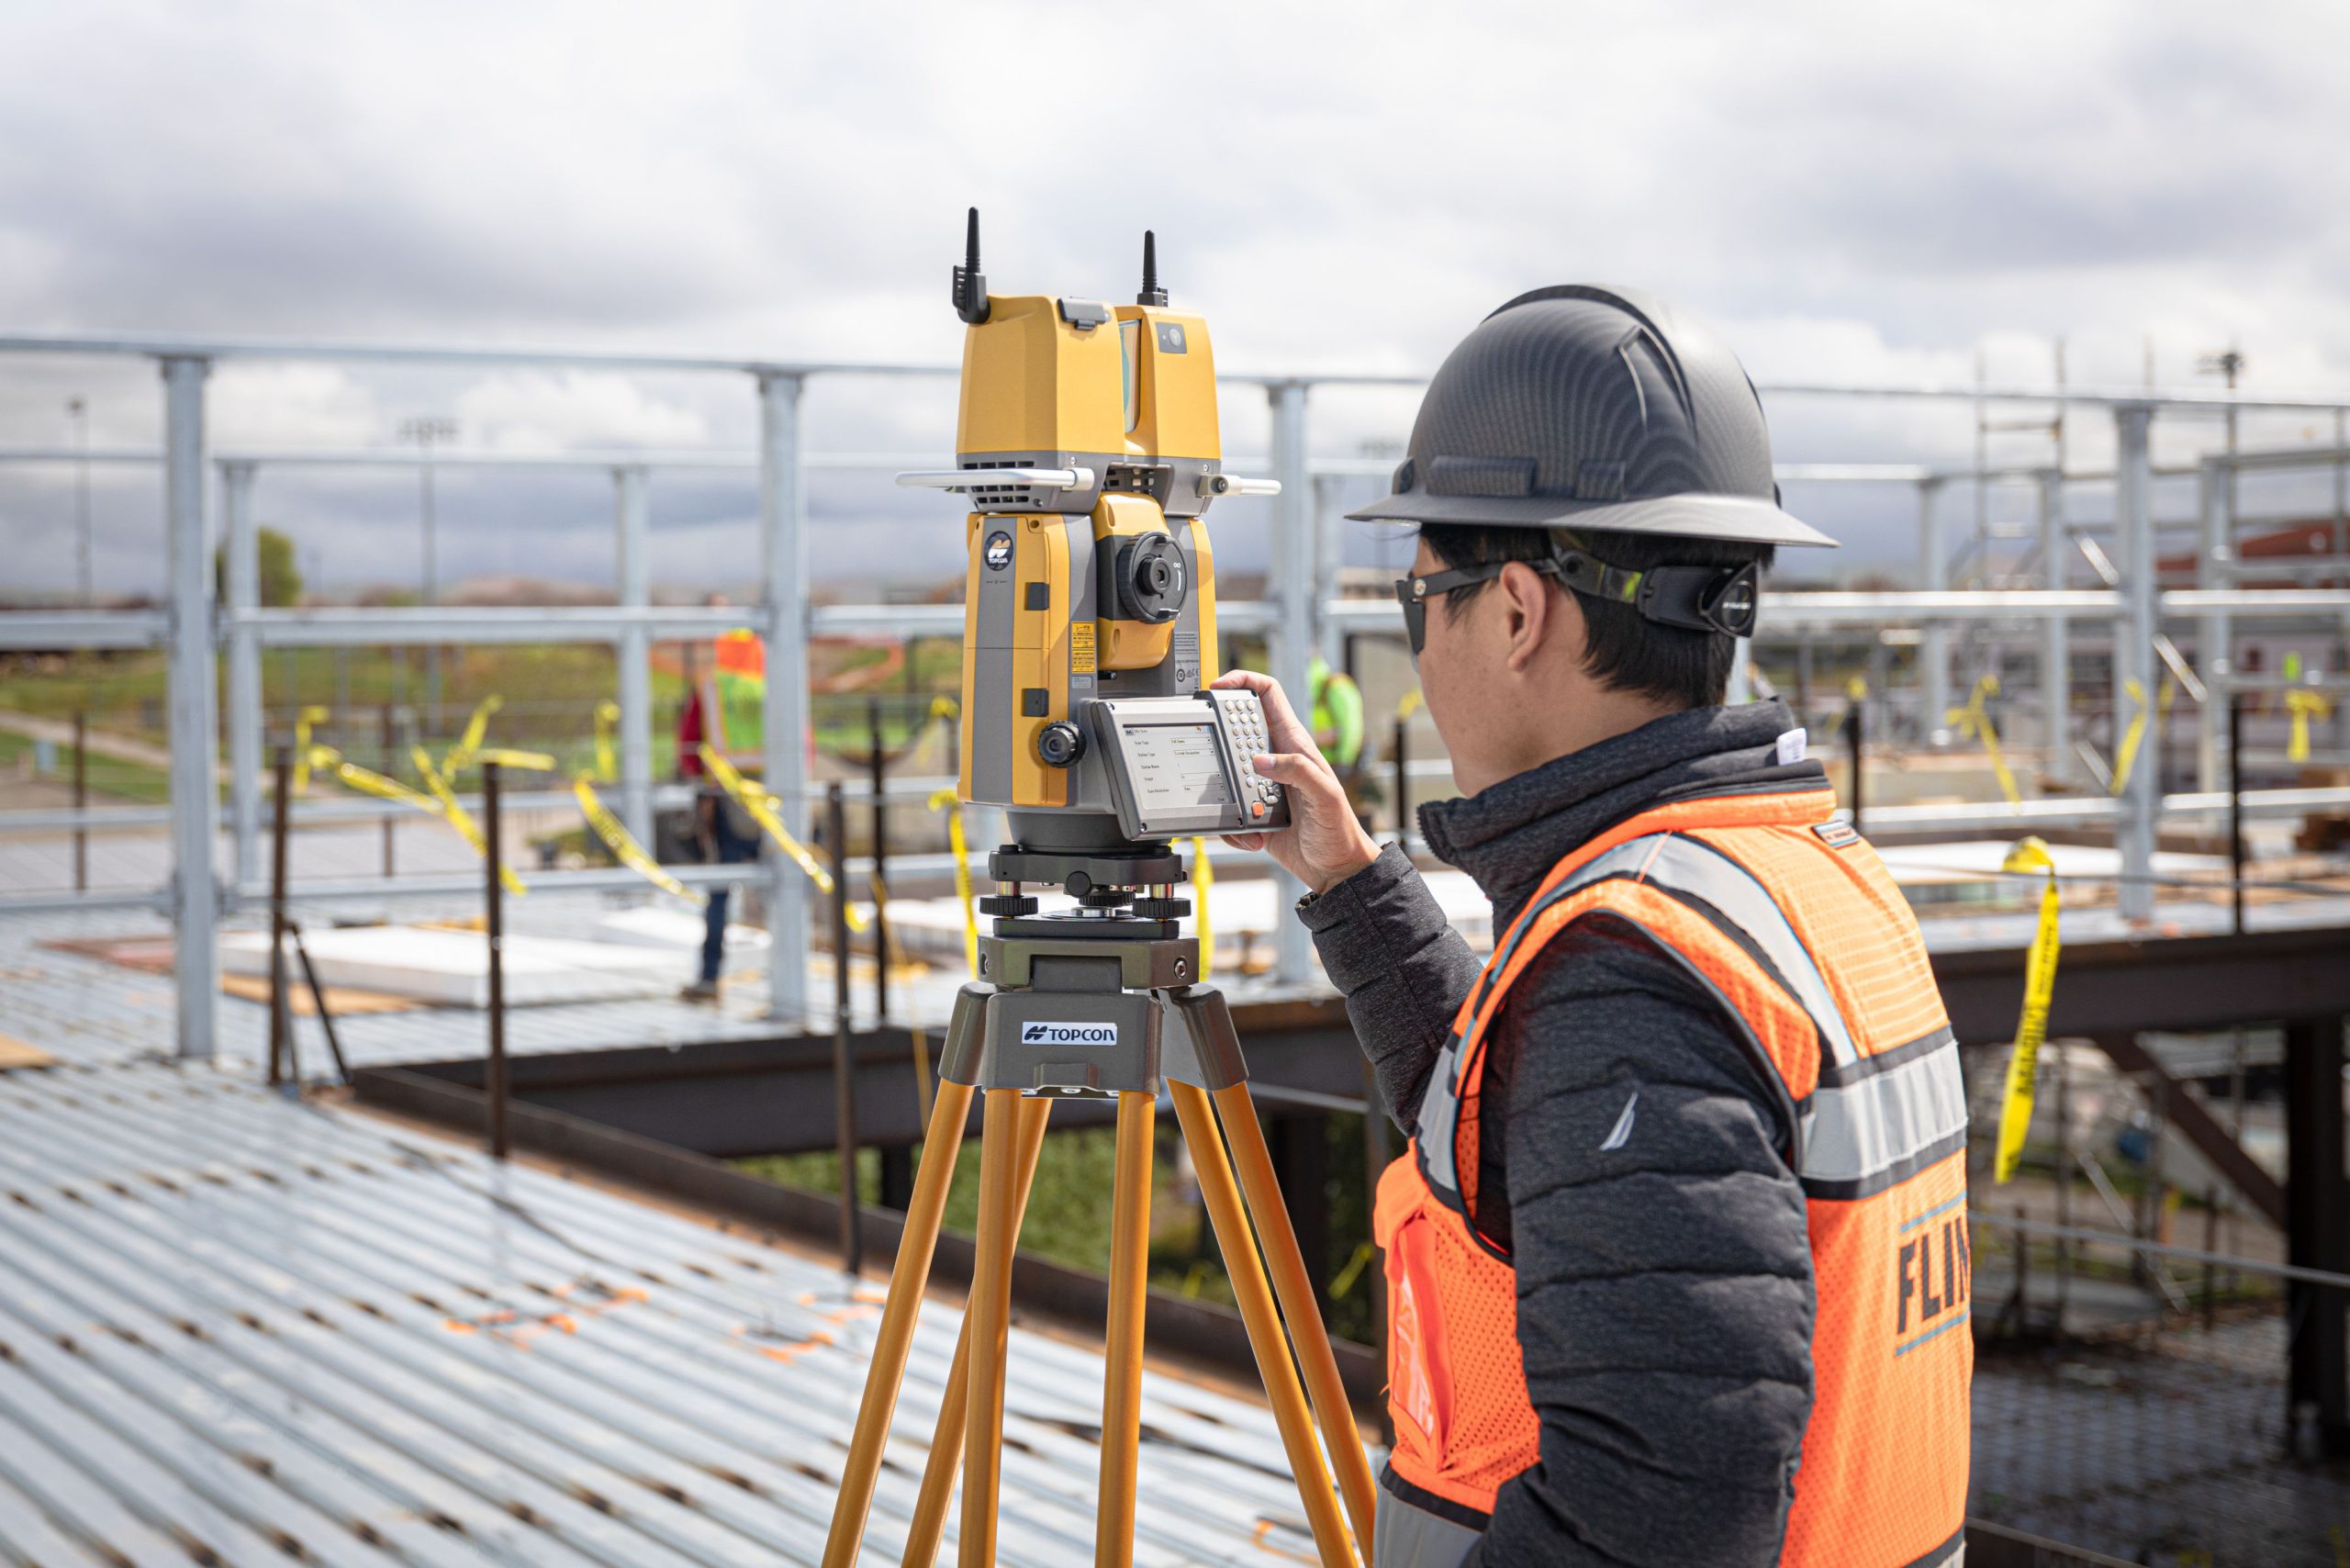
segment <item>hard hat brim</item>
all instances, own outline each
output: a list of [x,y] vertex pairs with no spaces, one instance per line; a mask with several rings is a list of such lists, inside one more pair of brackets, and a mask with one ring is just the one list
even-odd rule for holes
[[1688,494],[1619,501],[1580,503],[1553,497],[1440,496],[1405,491],[1345,515],[1351,521],[1404,521],[1435,525],[1570,528],[1696,538],[1762,544],[1837,547],[1837,541],[1797,519],[1772,501],[1743,496]]

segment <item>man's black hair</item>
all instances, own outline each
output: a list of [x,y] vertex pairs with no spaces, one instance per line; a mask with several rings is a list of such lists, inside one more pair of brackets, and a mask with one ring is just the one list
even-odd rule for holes
[[[1646,696],[1685,709],[1719,705],[1725,699],[1738,640],[1723,633],[1694,631],[1648,621],[1628,604],[1576,595],[1589,632],[1584,668],[1604,686]],[[1631,572],[1673,565],[1733,566],[1753,563],[1767,570],[1774,559],[1775,547],[1766,544],[1599,531],[1490,526],[1426,525],[1420,532],[1446,568],[1460,569],[1510,561],[1540,562],[1558,546],[1578,548],[1606,565]],[[1456,619],[1488,583],[1475,583],[1448,594],[1445,614]]]

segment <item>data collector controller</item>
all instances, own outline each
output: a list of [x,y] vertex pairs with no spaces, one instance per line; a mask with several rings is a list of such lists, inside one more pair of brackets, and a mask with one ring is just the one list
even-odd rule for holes
[[1251,759],[1270,748],[1262,706],[1254,692],[1237,689],[1203,690],[1191,697],[1112,699],[1094,702],[1088,711],[1108,773],[1122,832],[1135,839],[1268,831],[1286,827],[1291,820],[1282,786],[1256,773]]

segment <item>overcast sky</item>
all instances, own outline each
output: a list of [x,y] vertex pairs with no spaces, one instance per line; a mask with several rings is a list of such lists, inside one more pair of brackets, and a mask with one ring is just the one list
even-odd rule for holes
[[[2076,381],[2191,381],[2199,353],[2240,342],[2253,389],[2350,392],[2350,6],[2122,3],[1888,5],[1165,6],[1134,13],[1087,6],[70,5],[0,0],[0,331],[138,330],[431,342],[538,343],[948,364],[960,347],[946,289],[967,203],[982,207],[995,289],[1131,297],[1140,229],[1154,226],[1175,301],[1208,315],[1226,370],[1427,372],[1486,309],[1528,286],[1577,279],[1634,283],[1710,316],[1761,380],[1878,382],[1970,377],[1980,350],[1997,378],[2045,380],[2061,335]],[[748,447],[753,400],[733,379],[232,365],[214,377],[211,430],[221,447],[380,445],[409,414],[453,414],[469,445]],[[597,480],[443,479],[443,577],[509,571],[608,579],[610,495]],[[264,479],[260,507],[333,582],[414,580],[418,546],[412,478]],[[65,398],[87,394],[99,444],[151,444],[160,404],[151,368],[134,363],[0,358],[0,445],[63,440]],[[811,489],[826,570],[947,570],[961,547],[951,507],[842,475]],[[1970,409],[1778,400],[1770,410],[1782,460],[1966,460]],[[682,584],[747,578],[754,547],[748,478],[655,482],[656,578]],[[952,385],[838,379],[808,392],[811,446],[948,454]],[[0,598],[72,586],[70,472],[0,470]],[[160,580],[154,480],[123,474],[97,487],[100,588],[133,591]],[[1910,559],[1915,503],[1901,493],[1789,487],[1790,504],[1847,537],[1855,566]],[[1415,394],[1317,393],[1314,447],[1340,455],[1407,431]],[[1262,452],[1262,398],[1243,387],[1225,396],[1227,453]],[[1254,562],[1262,513],[1225,510],[1219,555]],[[2306,418],[2248,424],[2261,444],[2331,437]],[[2165,455],[2183,455],[2211,429],[2185,423],[2165,432]],[[2041,459],[2046,443],[2009,435],[1999,454]],[[2109,432],[2087,428],[2076,454],[2094,462]]]

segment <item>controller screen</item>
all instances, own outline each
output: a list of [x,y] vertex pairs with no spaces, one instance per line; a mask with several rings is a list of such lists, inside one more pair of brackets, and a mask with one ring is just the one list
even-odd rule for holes
[[1234,800],[1222,759],[1216,727],[1213,722],[1134,725],[1125,731],[1134,793],[1140,814],[1147,820],[1157,811],[1228,804]]

